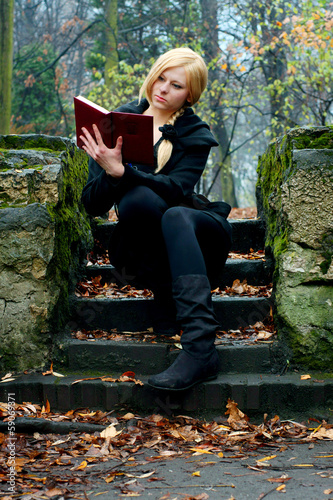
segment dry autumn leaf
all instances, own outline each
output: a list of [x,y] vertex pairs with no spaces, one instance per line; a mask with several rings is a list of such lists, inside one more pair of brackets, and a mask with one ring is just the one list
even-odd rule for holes
[[229,415],[228,419],[228,423],[232,428],[236,430],[249,427],[248,426],[248,419],[246,415],[238,409],[238,405],[235,401],[228,399],[228,402],[226,406],[227,410],[224,414]]
[[262,462],[271,460],[275,458],[276,458],[277,455],[273,455],[271,456],[265,457],[257,460],[257,462]]
[[123,431],[117,431],[114,424],[112,424],[109,426],[101,432],[100,431],[100,436],[104,438],[112,438],[120,434]]
[[315,431],[311,433],[310,438],[325,439],[329,440],[333,440],[333,428],[328,428],[322,427],[317,431]]
[[85,460],[81,462],[79,466],[77,466],[76,470],[82,470],[86,468],[88,464],[89,463]]
[[275,478],[268,478],[267,481],[274,483],[284,483],[292,479],[291,477],[287,477],[281,476],[283,477]]
[[285,491],[286,487],[286,485],[284,484],[281,485],[276,488],[276,491]]

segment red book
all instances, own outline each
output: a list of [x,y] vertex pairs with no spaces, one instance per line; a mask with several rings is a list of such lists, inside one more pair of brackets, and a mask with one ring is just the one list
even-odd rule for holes
[[111,112],[87,99],[81,96],[74,97],[74,104],[76,125],[77,145],[82,149],[83,143],[79,137],[83,134],[81,128],[85,127],[94,138],[95,136],[92,128],[92,124],[96,124],[102,136],[105,145],[109,148],[114,148],[118,137],[123,136],[122,156],[124,163],[139,163],[154,166],[153,135],[153,116],[131,113]]

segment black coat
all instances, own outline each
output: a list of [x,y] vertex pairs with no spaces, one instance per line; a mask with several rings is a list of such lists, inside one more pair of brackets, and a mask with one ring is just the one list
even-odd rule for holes
[[[170,207],[184,204],[203,210],[219,221],[230,236],[231,231],[226,219],[230,211],[230,206],[224,202],[207,203],[192,197],[192,193],[204,170],[211,147],[218,146],[207,124],[196,115],[191,108],[186,108],[184,114],[177,119],[174,126],[166,125],[162,128],[162,137],[171,140],[173,144],[172,154],[168,162],[158,173],[154,173],[154,169],[147,166],[138,164],[133,166],[125,165],[124,175],[119,179],[114,179],[110,176],[90,157],[89,162],[89,175],[87,183],[83,190],[82,200],[87,212],[94,216],[104,215],[129,190],[138,185],[147,186],[166,201]],[[141,114],[150,106],[145,98],[139,104],[135,101],[120,107],[117,111]]]

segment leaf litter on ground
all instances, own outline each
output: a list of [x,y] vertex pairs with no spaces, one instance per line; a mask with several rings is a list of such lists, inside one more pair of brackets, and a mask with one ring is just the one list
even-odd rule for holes
[[[26,494],[25,498],[50,498],[62,495],[66,498],[79,498],[78,489],[84,491],[96,482],[96,474],[107,484],[113,482],[125,496],[137,496],[143,493],[150,483],[164,480],[156,476],[154,464],[158,461],[168,461],[180,457],[186,459],[197,456],[210,456],[217,460],[244,460],[249,454],[258,450],[263,457],[257,459],[254,469],[260,471],[269,469],[278,451],[283,451],[292,444],[303,443],[313,444],[318,440],[333,440],[333,426],[322,420],[313,430],[313,421],[299,423],[289,420],[281,420],[278,415],[268,420],[266,415],[262,424],[253,424],[239,408],[236,402],[228,399],[225,415],[210,421],[206,421],[183,415],[168,418],[159,414],[140,416],[130,412],[118,414],[114,411],[106,412],[84,408],[73,409],[63,414],[45,410],[47,403],[41,405],[29,403],[15,404],[15,416],[26,416],[32,419],[64,420],[103,425],[103,431],[70,433],[66,436],[51,433],[43,434],[36,432],[32,435],[17,432],[15,445],[16,457],[16,494]],[[0,483],[7,485],[9,478],[9,451],[10,437],[0,432]],[[0,419],[5,422],[9,422],[11,407],[6,403],[0,403]],[[111,461],[112,465],[101,469],[94,473],[94,466]],[[289,477],[267,479],[272,482],[285,483]],[[231,483],[218,486],[235,487]],[[141,471],[135,472],[136,466]]]

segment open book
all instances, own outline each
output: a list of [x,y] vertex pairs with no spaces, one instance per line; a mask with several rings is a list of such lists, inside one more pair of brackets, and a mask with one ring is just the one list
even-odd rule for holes
[[87,99],[81,96],[78,96],[74,98],[74,104],[76,125],[77,145],[82,148],[83,144],[79,137],[83,134],[81,128],[85,127],[94,138],[95,136],[91,125],[96,124],[102,136],[105,145],[109,148],[114,148],[118,137],[123,136],[122,156],[124,163],[139,163],[154,166],[153,135],[153,117],[140,114],[116,112],[111,112]]

